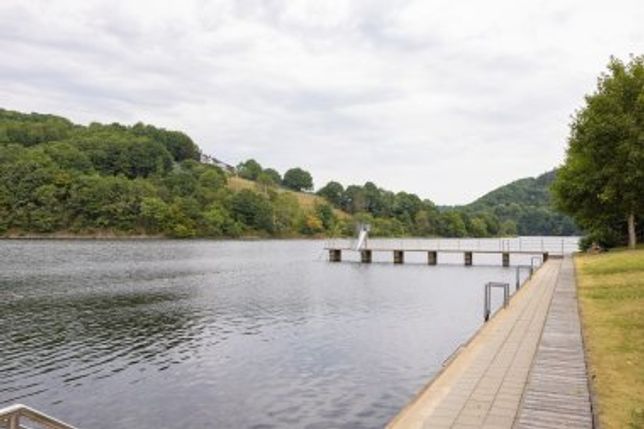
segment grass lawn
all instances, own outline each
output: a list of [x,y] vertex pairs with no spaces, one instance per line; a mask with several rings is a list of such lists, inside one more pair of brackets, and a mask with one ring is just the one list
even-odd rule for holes
[[603,429],[644,428],[644,246],[635,250],[626,250],[620,249],[597,255],[580,255],[575,258],[585,344],[598,405],[600,423]]

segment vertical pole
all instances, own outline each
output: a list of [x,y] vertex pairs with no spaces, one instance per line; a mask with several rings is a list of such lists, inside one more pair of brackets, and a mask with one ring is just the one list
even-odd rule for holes
[[329,261],[332,262],[341,262],[341,250],[339,249],[330,249],[329,252]]
[[504,308],[507,307],[507,306],[509,302],[509,284],[505,283],[503,287],[504,289]]
[[503,254],[502,252],[502,263],[503,267],[509,267],[510,263],[510,255],[508,252],[504,252]]
[[489,315],[490,295],[490,284],[486,282],[484,292],[484,320],[486,323],[489,319]]
[[372,251],[370,250],[363,250],[359,253],[361,253],[361,262],[364,263],[371,263],[372,261]]
[[520,265],[517,265],[516,270],[516,278],[515,287],[515,291],[519,291],[518,290],[520,286]]
[[19,419],[21,414],[17,413],[12,415],[11,416],[9,419],[9,429],[20,429]]

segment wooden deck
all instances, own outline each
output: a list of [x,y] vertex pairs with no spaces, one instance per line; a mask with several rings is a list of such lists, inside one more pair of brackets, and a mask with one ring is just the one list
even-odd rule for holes
[[[579,389],[586,377],[582,350],[571,346],[576,331],[580,345],[579,321],[575,326],[571,321],[577,314],[570,260],[549,260],[513,297],[508,308],[499,311],[425,388],[418,396],[389,423],[388,428],[511,428],[517,424],[532,424],[538,417],[543,424],[556,423],[552,426],[519,426],[524,427],[583,427],[587,419],[579,417],[584,412],[590,413],[589,403],[578,402],[567,408],[563,405],[554,408],[552,401],[558,401],[555,395],[547,395],[548,390],[556,380],[549,370],[549,364],[564,372],[569,369],[574,371],[575,388],[569,393],[579,399],[585,394]],[[569,337],[563,346],[551,347],[558,342],[562,332]],[[558,357],[572,349],[581,350],[581,355]],[[549,330],[542,336],[547,319]],[[557,305],[550,306],[554,296]],[[565,297],[566,304],[558,302]]]

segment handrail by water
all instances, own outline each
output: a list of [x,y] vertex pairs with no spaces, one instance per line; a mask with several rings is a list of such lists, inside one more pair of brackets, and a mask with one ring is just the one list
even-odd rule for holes
[[489,319],[491,311],[491,291],[493,287],[499,287],[503,288],[503,307],[505,308],[508,306],[510,297],[509,292],[509,283],[493,282],[489,282],[485,284],[484,305],[484,320],[486,323]]
[[30,426],[26,426],[24,420],[28,420],[31,424],[35,423],[47,429],[78,429],[73,426],[63,422],[25,405],[20,404],[16,404],[2,409],[0,409],[0,424],[9,429],[28,429]]
[[521,285],[520,278],[520,271],[523,267],[523,269],[528,269],[529,271],[529,278],[531,278],[533,274],[535,268],[531,265],[522,265],[520,264],[516,266],[516,274],[515,291],[519,289]]
[[[570,237],[537,237],[469,238],[410,237],[405,239],[369,238],[374,244],[368,248],[387,250],[395,249],[400,250],[432,250],[441,252],[458,251],[466,251],[498,253],[506,252],[511,253],[548,253],[552,255],[563,255],[577,251],[577,243],[570,240]],[[353,239],[341,238],[331,238],[326,240],[326,249],[333,248],[351,250],[355,250],[357,241]]]

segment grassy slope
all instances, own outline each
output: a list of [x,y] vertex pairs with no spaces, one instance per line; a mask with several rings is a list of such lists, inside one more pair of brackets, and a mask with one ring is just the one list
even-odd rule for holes
[[581,255],[576,258],[580,301],[586,347],[598,401],[600,423],[604,429],[619,428],[644,428],[644,247],[636,250],[619,250],[597,255]]
[[[282,188],[275,188],[279,192],[287,192],[293,194],[297,199],[299,204],[303,209],[308,211],[313,210],[316,204],[326,203],[325,199],[314,194],[293,191]],[[257,186],[255,182],[241,178],[237,176],[230,176],[228,179],[228,187],[236,191],[246,189],[257,190]],[[343,218],[349,217],[348,214],[340,210],[334,209],[336,216]]]

